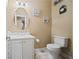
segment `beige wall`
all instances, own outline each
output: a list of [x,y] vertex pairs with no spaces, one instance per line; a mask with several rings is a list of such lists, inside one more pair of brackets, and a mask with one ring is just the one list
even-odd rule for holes
[[[72,17],[73,19],[72,14],[72,9],[73,11],[72,6],[72,0],[64,0],[58,4],[56,5],[53,4],[53,1],[55,0],[52,0],[52,36],[55,35],[67,37],[69,38],[69,41],[68,48],[63,50],[68,51],[70,51],[72,48],[71,49],[72,45],[72,19],[73,21]],[[67,6],[67,12],[62,14],[59,14],[59,9],[62,4],[63,6],[63,4]]]
[[[35,43],[35,47],[42,47],[46,46],[46,44],[50,42],[51,38],[51,0],[27,0],[32,4],[30,6],[26,7],[26,10],[20,9],[17,10],[19,11],[16,11],[16,13],[27,14],[29,18],[30,22],[30,23],[26,29],[24,31],[28,31],[32,33],[36,38],[40,39],[40,42],[36,44]],[[22,31],[23,30],[18,29],[14,24],[14,19],[15,9],[16,9],[15,4],[16,0],[9,0],[8,3],[7,12],[8,26],[8,31],[14,32],[18,31]],[[40,17],[36,17],[32,16],[32,9],[35,8],[39,8],[37,9],[41,10],[41,16]],[[43,16],[48,16],[49,18],[49,22],[46,24],[43,23]],[[24,1],[28,1],[26,0],[21,0]]]

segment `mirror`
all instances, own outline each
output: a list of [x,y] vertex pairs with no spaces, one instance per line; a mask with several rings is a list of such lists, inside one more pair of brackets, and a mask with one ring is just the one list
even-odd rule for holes
[[26,22],[25,24],[26,20],[26,16],[22,15],[15,15],[15,25],[19,28],[23,30],[25,29],[25,26]]

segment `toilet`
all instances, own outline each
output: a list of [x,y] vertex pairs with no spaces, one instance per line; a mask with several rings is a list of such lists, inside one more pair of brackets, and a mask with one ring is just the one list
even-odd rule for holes
[[65,37],[57,36],[55,34],[54,39],[54,44],[52,41],[51,43],[46,45],[47,46],[43,48],[39,48],[35,49],[36,59],[61,59],[61,58],[60,54],[61,50],[60,48],[64,47],[62,48],[67,47],[67,39]]

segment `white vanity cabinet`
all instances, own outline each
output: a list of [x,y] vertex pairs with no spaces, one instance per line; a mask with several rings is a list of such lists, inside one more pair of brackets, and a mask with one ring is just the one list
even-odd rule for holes
[[7,40],[7,59],[34,59],[34,40],[32,39],[15,39],[11,40]]

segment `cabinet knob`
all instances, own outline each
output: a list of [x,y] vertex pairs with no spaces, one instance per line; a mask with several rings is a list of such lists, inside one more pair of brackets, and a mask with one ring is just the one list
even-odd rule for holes
[[6,40],[10,40],[10,37],[8,36],[7,35]]

